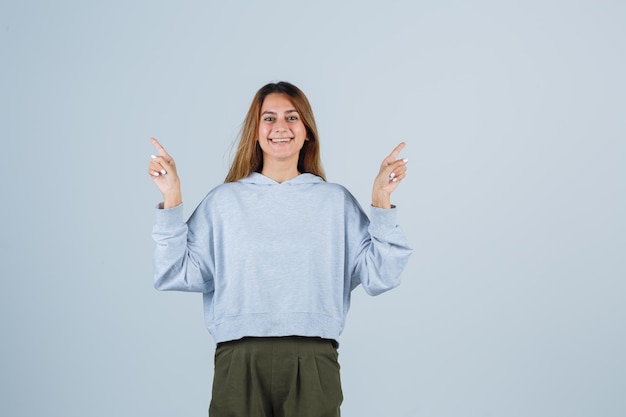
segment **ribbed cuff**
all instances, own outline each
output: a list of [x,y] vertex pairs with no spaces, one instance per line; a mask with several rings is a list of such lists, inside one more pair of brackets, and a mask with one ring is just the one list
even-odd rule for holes
[[163,203],[159,203],[155,211],[156,213],[156,225],[160,228],[166,229],[179,227],[185,223],[183,217],[183,205],[182,203],[175,207],[167,209],[163,209]]
[[394,205],[391,209],[384,209],[371,206],[370,209],[370,227],[372,231],[383,231],[395,228],[397,225],[397,210]]

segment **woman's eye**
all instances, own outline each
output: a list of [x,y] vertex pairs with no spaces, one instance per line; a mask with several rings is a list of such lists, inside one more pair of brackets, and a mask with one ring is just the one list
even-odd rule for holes
[[263,119],[265,120],[263,121],[267,122],[271,122],[275,119],[272,117],[267,117]]
[[293,121],[299,120],[298,119],[298,117],[296,116],[289,116],[288,120]]

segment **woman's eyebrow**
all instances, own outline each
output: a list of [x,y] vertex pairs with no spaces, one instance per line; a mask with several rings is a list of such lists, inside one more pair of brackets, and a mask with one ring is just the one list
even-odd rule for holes
[[[267,110],[263,112],[260,114],[262,115],[268,114],[272,115],[276,115],[277,113],[277,112],[269,110]],[[285,114],[290,113],[297,113],[297,110],[293,109],[290,109],[285,111]]]

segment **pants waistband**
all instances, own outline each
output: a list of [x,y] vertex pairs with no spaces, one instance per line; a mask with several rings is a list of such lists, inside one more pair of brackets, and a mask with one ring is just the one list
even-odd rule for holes
[[289,336],[267,337],[261,337],[247,336],[239,339],[217,343],[217,347],[243,342],[247,340],[255,340],[260,341],[265,340],[269,341],[286,340],[284,341],[304,340],[312,342],[329,343],[336,349],[338,348],[338,344],[337,340],[318,337],[300,336]]

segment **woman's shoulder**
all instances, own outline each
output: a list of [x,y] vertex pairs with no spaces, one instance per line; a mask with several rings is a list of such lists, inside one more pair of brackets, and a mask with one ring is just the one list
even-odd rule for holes
[[334,190],[334,191],[346,194],[350,194],[349,190],[344,186],[341,184],[333,182],[327,182],[325,181],[321,184],[329,190]]
[[323,182],[318,185],[323,191],[325,193],[338,199],[341,199],[350,204],[358,204],[356,199],[352,193],[344,186],[338,183],[328,182]]
[[227,183],[222,183],[215,186],[208,191],[200,204],[205,205],[213,203],[211,202],[222,200],[226,198],[230,195],[234,195],[237,193],[238,185],[236,182],[229,182]]
[[239,181],[229,182],[222,183],[217,185],[208,192],[207,198],[212,199],[220,199],[227,198],[230,196],[235,196],[240,194],[245,191],[245,187],[243,183]]
[[328,182],[324,182],[319,184],[327,191],[332,192],[344,195],[351,195],[347,188],[342,185],[338,183]]

